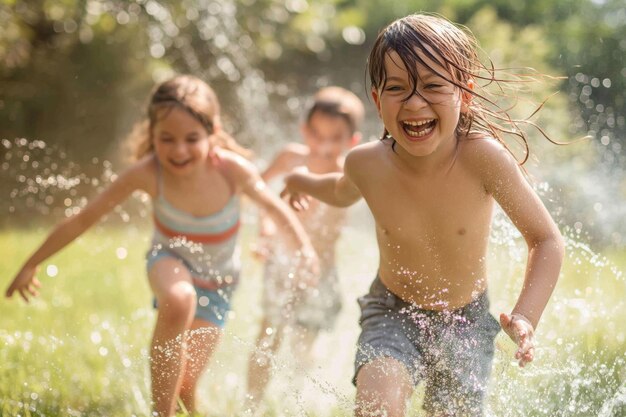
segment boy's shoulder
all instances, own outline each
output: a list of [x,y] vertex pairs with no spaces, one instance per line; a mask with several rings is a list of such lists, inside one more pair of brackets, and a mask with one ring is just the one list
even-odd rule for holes
[[463,139],[459,141],[459,156],[465,161],[471,164],[476,164],[483,165],[487,163],[491,163],[502,162],[513,158],[511,152],[506,148],[502,142],[490,136],[482,135],[475,135]]
[[383,140],[377,140],[375,141],[367,142],[356,146],[349,151],[346,157],[346,163],[371,163],[371,159],[374,158],[383,157],[391,148],[390,144]]
[[292,142],[285,145],[275,156],[273,160],[270,164],[274,169],[278,169],[280,171],[289,171],[298,166],[306,165],[307,159],[310,155],[310,151],[309,147],[300,143]]
[[349,154],[358,155],[361,157],[371,156],[378,155],[385,151],[391,147],[385,140],[377,140],[373,141],[367,142],[354,146],[350,151]]
[[359,178],[366,180],[371,174],[375,174],[377,171],[371,169],[372,166],[382,166],[386,153],[392,147],[384,141],[378,140],[360,144],[351,149],[346,156],[344,164],[344,170],[353,180]]
[[488,136],[473,136],[459,141],[459,145],[458,160],[468,169],[484,180],[492,180],[496,177],[507,173],[511,173],[519,169],[519,164],[509,149],[505,145],[495,138]]
[[309,147],[304,144],[295,142],[291,142],[286,144],[283,148],[281,152],[285,154],[296,156],[305,157],[309,155],[310,151]]
[[310,155],[310,150],[308,146],[304,144],[295,142],[288,143],[282,148],[277,157],[281,158],[284,161],[295,165],[304,164],[306,160]]

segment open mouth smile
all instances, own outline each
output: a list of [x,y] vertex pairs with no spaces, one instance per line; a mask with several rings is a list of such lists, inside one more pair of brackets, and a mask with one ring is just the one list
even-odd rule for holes
[[169,162],[176,167],[182,167],[188,164],[191,160],[192,159],[186,159],[188,160],[180,161],[170,160]]
[[435,127],[437,123],[437,119],[425,119],[427,120],[413,121],[403,121],[401,122],[403,129],[407,135],[413,137],[417,138],[425,136],[432,132]]

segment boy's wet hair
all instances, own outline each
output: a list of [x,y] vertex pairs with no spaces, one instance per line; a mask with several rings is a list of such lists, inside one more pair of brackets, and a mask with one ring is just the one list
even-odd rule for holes
[[217,145],[248,157],[250,152],[241,146],[229,135],[220,129],[216,131],[216,123],[219,119],[220,111],[220,104],[214,91],[207,83],[196,77],[189,75],[180,75],[159,84],[154,88],[149,100],[147,112],[147,120],[136,127],[133,136],[138,136],[138,145],[134,155],[138,158],[153,152],[154,146],[152,137],[154,125],[176,107],[184,110],[201,124],[209,135],[213,135]]
[[307,112],[305,122],[309,123],[313,115],[317,112],[332,116],[339,117],[345,120],[349,127],[351,134],[358,132],[364,116],[364,107],[362,102],[355,94],[348,90],[337,86],[323,87],[314,95],[312,104]]
[[[369,55],[367,66],[371,88],[382,91],[386,84],[385,56],[393,50],[397,53],[408,72],[411,91],[405,100],[418,93],[417,88],[419,77],[417,65],[423,66],[454,85],[470,98],[462,109],[456,133],[460,136],[467,137],[476,133],[488,134],[503,144],[510,151],[503,138],[504,133],[516,137],[525,150],[524,158],[520,161],[521,165],[528,159],[529,149],[526,134],[518,127],[520,123],[534,126],[545,138],[554,143],[559,143],[552,140],[537,126],[529,120],[513,120],[507,111],[511,108],[504,109],[487,97],[487,91],[482,89],[490,84],[494,84],[503,92],[503,83],[520,83],[525,78],[533,79],[531,75],[516,74],[510,79],[500,79],[496,77],[496,69],[489,59],[489,65],[483,64],[477,55],[478,45],[476,39],[469,29],[453,23],[441,16],[430,14],[414,14],[394,21],[380,32]],[[440,65],[448,71],[442,74],[421,57],[424,56]],[[477,81],[473,90],[467,85],[470,80]],[[386,127],[381,139],[389,137]],[[540,104],[531,117],[544,105]]]

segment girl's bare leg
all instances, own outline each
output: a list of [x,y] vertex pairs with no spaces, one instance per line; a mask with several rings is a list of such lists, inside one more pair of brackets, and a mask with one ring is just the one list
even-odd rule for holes
[[405,366],[395,359],[388,357],[381,357],[363,366],[358,373],[357,380],[356,409],[354,414],[358,417],[382,416],[393,417],[404,417],[407,403],[413,391],[413,386],[411,378]]
[[222,333],[222,329],[214,324],[203,320],[195,319],[191,326],[191,331],[187,338],[187,359],[180,392],[180,397],[187,411],[192,414],[196,411],[195,406],[195,398],[197,382],[205,369],[221,339]]
[[185,354],[186,332],[191,326],[195,312],[196,304],[196,294],[189,272],[179,260],[166,257],[157,261],[149,273],[149,281],[158,304],[158,315],[151,346],[151,362],[152,398],[154,410],[158,416],[168,417],[174,414],[176,401],[180,388],[185,365]]

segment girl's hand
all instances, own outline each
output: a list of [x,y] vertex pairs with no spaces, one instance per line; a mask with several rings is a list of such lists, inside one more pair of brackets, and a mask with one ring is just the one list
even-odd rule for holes
[[500,323],[502,328],[513,341],[518,345],[518,349],[515,354],[515,358],[519,360],[519,366],[523,367],[534,359],[534,327],[527,318],[520,314],[515,313],[510,315],[501,312],[500,317]]
[[29,302],[29,293],[31,297],[39,296],[38,290],[41,286],[41,284],[35,276],[38,268],[35,266],[24,266],[14,279],[8,288],[5,294],[7,298],[11,297],[15,291],[18,291],[22,298],[27,302]]
[[259,218],[259,234],[256,242],[251,245],[251,250],[254,257],[261,262],[265,262],[270,256],[272,252],[272,239],[274,239],[277,234],[277,226],[266,216],[264,215]]
[[257,242],[251,245],[251,251],[254,258],[261,262],[265,262],[269,258],[271,250],[267,238],[259,237]]

